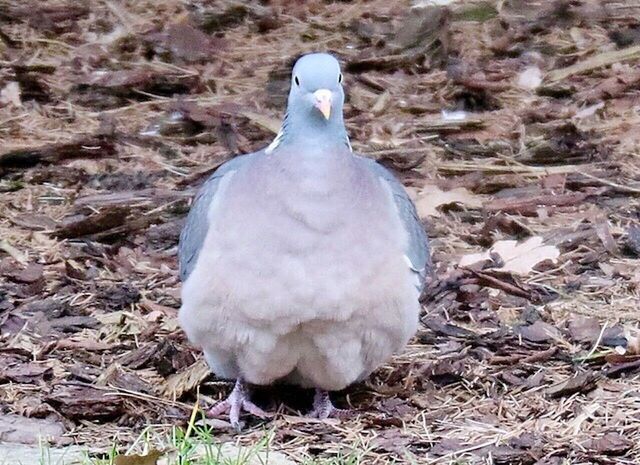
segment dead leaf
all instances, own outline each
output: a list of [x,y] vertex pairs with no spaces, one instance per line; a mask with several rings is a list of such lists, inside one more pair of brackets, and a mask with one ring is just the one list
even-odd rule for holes
[[497,266],[493,267],[497,270],[522,275],[527,275],[533,270],[535,266],[547,260],[556,261],[560,254],[559,249],[555,246],[547,245],[543,245],[543,238],[539,236],[534,236],[519,244],[514,240],[510,240],[498,241],[487,251],[483,253],[469,254],[462,257],[459,263],[460,267],[467,267],[476,263],[487,260],[493,260],[493,256],[498,256],[502,263]]
[[541,370],[532,375],[527,378],[525,382],[525,386],[530,389],[534,388],[539,386],[543,384],[545,373]]
[[426,185],[418,192],[413,192],[414,199],[418,213],[421,218],[425,218],[428,216],[440,216],[441,212],[437,208],[448,205],[457,204],[461,204],[467,207],[474,208],[481,208],[483,203],[482,198],[469,192],[466,188],[461,187],[446,191],[440,190],[437,186],[431,185]]
[[133,455],[120,455],[115,457],[114,461],[115,465],[156,465],[158,460],[165,452],[160,450],[152,449],[147,454],[143,455],[131,454]]

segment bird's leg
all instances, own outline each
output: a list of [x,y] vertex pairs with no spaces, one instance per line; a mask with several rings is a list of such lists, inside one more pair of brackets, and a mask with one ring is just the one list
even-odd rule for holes
[[228,398],[216,404],[207,412],[207,416],[212,417],[217,417],[229,413],[229,420],[231,424],[237,431],[243,427],[240,421],[240,415],[242,411],[261,418],[268,418],[270,415],[252,402],[249,397],[249,392],[244,382],[238,378],[233,389]]
[[349,410],[336,408],[332,403],[328,392],[317,388],[314,396],[313,407],[312,411],[307,415],[312,418],[325,419],[332,417],[337,418],[344,418],[348,417],[352,414]]

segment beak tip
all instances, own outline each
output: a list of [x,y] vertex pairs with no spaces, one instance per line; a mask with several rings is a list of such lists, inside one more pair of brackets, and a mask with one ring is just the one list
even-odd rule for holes
[[318,110],[323,116],[328,121],[331,115],[331,103],[329,102],[322,102],[316,106]]
[[315,105],[322,115],[324,116],[325,120],[329,120],[331,115],[332,99],[331,91],[324,89],[320,89],[314,93],[316,101]]

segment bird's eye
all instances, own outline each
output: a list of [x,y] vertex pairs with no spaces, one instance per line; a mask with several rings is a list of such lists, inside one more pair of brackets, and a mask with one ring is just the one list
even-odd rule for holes
[[297,75],[296,77],[295,75],[294,80],[295,84],[298,86],[300,86],[300,81]]
[[342,83],[343,77],[342,73],[340,73],[338,79],[338,83]]

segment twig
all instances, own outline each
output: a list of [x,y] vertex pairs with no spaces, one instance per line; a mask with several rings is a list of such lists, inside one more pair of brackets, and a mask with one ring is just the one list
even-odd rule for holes
[[493,365],[508,365],[528,363],[530,364],[547,360],[557,353],[558,347],[553,346],[543,351],[536,352],[528,356],[521,354],[506,356],[494,356],[489,359],[489,363]]
[[616,51],[606,52],[596,55],[568,67],[555,70],[548,73],[546,77],[546,82],[557,82],[575,74],[579,74],[622,61],[631,60],[640,58],[640,45]]
[[543,167],[531,166],[515,166],[489,165],[474,163],[442,163],[438,165],[438,171],[447,173],[468,172],[478,171],[490,173],[497,173],[508,174],[513,173],[527,175],[541,176],[555,174],[575,173],[584,171],[585,166],[576,165],[554,166]]
[[590,179],[598,182],[604,185],[609,186],[624,192],[636,194],[640,194],[640,188],[637,188],[621,185],[608,180],[597,177],[587,173],[582,172],[579,174]]

